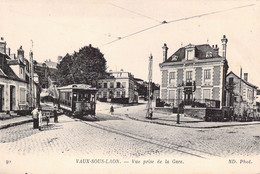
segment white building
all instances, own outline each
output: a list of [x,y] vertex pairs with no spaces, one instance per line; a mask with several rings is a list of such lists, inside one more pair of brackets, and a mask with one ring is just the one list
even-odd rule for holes
[[112,72],[112,71],[109,72],[107,77],[99,79],[98,82],[98,97],[100,101],[109,101],[117,103],[137,103],[138,101],[138,94],[135,90],[135,85],[134,76],[130,74],[132,73],[121,71]]

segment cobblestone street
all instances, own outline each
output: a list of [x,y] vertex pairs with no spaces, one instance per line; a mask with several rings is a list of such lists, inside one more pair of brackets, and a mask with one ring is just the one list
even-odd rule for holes
[[[181,166],[181,164],[187,164],[195,170],[199,170],[205,164],[212,164],[212,160],[222,160],[215,166],[216,170],[220,170],[218,165],[227,165],[229,157],[238,161],[242,159],[258,159],[260,152],[260,136],[258,124],[244,126],[200,129],[170,126],[154,124],[147,122],[133,120],[123,114],[119,114],[120,109],[124,110],[126,108],[117,108],[118,115],[107,115],[107,110],[99,111],[96,118],[91,121],[85,121],[63,115],[59,116],[59,123],[54,123],[52,118],[48,127],[44,121],[43,132],[32,128],[32,122],[19,125],[3,129],[1,129],[0,140],[1,165],[5,171],[14,171],[12,167],[11,163],[25,173],[38,173],[38,167],[43,169],[48,173],[53,173],[53,169],[62,169],[63,173],[68,173],[71,168],[79,173],[86,170],[91,170],[93,164],[85,166],[77,166],[79,160],[81,164],[83,159],[93,159],[96,167],[100,172],[108,167],[102,165],[102,160],[107,159],[111,160],[115,159],[115,164],[110,164],[109,168],[128,166],[133,171],[138,167],[145,167],[146,165],[138,165],[132,169],[135,160],[142,159],[149,159],[147,165],[151,159],[170,159],[174,162],[179,160],[179,167],[169,166],[172,171],[189,169]],[[160,171],[157,165],[149,165],[149,168],[154,167],[154,171]],[[253,160],[253,165],[256,165],[259,161]],[[134,112],[129,109],[130,115]],[[117,165],[118,159],[121,165]],[[36,166],[30,166],[31,162]]]
[[1,130],[0,145],[2,154],[6,153],[18,155],[53,155],[58,154],[67,156],[77,156],[81,155],[126,157],[127,158],[133,157],[156,156],[165,156],[169,155],[205,158],[220,157],[226,157],[234,155],[252,156],[260,154],[260,140],[259,125],[254,125],[243,127],[231,127],[211,129],[185,128],[160,125],[137,121],[124,117],[106,115],[99,113],[99,116],[105,118],[101,121],[96,121],[90,122],[77,119],[73,119],[64,115],[60,116],[59,123],[53,123],[53,119],[49,125],[44,125],[43,131],[32,129],[32,123],[28,123]]

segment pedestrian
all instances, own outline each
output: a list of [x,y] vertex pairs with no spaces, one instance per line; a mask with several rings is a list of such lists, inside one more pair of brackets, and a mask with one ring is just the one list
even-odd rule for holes
[[111,115],[113,115],[114,111],[113,105],[111,105],[110,110]]
[[37,107],[32,111],[33,125],[33,129],[37,129],[38,127],[38,108]]
[[42,110],[39,106],[38,113],[38,119],[39,125],[39,129],[41,132],[42,124]]
[[55,105],[53,113],[54,115],[54,122],[57,123],[58,123],[58,117],[56,107]]

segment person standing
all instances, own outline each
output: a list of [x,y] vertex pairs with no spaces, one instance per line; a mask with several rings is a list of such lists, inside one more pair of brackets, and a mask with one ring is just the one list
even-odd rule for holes
[[37,129],[38,127],[38,108],[37,107],[32,111],[33,125],[33,129]]
[[42,124],[42,110],[40,107],[38,110],[38,118],[39,126],[39,130],[41,130]]
[[54,107],[54,112],[53,110],[54,118],[54,122],[57,123],[58,121],[58,117],[56,107]]
[[111,105],[110,110],[111,115],[113,115],[114,111],[113,105]]

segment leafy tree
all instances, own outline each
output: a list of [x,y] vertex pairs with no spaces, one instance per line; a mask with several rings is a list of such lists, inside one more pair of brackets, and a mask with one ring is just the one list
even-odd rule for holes
[[106,74],[106,60],[100,50],[89,45],[84,47],[79,50],[79,52],[75,52],[71,55],[67,54],[63,57],[62,61],[57,65],[58,73],[57,73],[59,77],[58,80],[59,85],[64,86],[62,85],[67,85],[75,83],[81,83],[88,84],[94,86],[96,86],[96,82],[98,78]]

